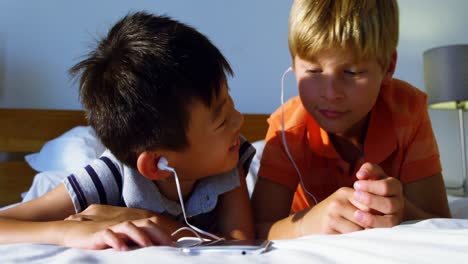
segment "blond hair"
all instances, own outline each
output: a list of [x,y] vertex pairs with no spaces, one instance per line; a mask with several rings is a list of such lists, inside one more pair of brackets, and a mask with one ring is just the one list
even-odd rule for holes
[[330,48],[336,48],[351,49],[358,60],[365,58],[376,58],[383,67],[387,66],[393,53],[396,49],[399,33],[399,22],[398,5],[396,0],[295,0],[292,6],[289,19],[289,32],[288,39],[290,52],[294,61],[296,55],[303,59],[312,59],[321,51]]

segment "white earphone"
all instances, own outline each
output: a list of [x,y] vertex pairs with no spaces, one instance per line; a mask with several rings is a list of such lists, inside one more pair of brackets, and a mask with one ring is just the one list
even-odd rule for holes
[[157,164],[158,168],[162,170],[168,170],[170,171],[172,169],[174,168],[168,166],[168,162],[166,158],[163,156],[161,156]]

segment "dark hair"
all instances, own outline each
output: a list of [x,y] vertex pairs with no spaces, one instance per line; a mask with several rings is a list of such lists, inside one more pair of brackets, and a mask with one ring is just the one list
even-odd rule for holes
[[85,109],[88,121],[104,144],[119,160],[132,167],[136,167],[136,159],[141,152],[158,148],[182,150],[188,146],[187,132],[190,120],[189,108],[193,100],[199,100],[208,107],[211,105],[213,98],[219,94],[221,84],[226,81],[226,73],[232,75],[232,69],[220,51],[201,33],[189,26],[165,16],[158,16],[143,12],[136,12],[127,15],[116,23],[86,59],[73,66],[70,70],[72,77],[82,72],[79,89],[81,101]]

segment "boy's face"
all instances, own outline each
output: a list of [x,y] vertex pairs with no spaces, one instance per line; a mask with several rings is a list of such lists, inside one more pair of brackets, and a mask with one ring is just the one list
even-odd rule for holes
[[218,96],[214,100],[213,105],[209,108],[196,99],[190,106],[190,122],[187,134],[189,145],[184,151],[174,153],[174,168],[181,177],[181,181],[185,181],[196,180],[204,177],[226,172],[236,167],[238,161],[240,142],[239,143],[240,129],[243,123],[243,117],[235,108],[233,101],[228,92],[227,86],[224,84]]
[[345,51],[338,49],[331,49],[319,53],[317,57],[308,61],[296,56],[294,66],[300,97],[305,108],[313,117],[323,129],[330,133],[349,137],[362,135],[367,115],[373,107],[378,96],[382,82],[386,78],[391,78],[391,74],[382,68],[376,59],[371,59],[358,61],[354,60],[351,51]]

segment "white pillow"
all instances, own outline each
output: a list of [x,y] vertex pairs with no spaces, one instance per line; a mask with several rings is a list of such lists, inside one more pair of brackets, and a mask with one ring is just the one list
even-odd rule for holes
[[28,191],[22,194],[22,202],[26,202],[37,198],[45,194],[53,189],[63,181],[70,173],[65,171],[45,171],[47,172],[42,172],[35,175],[33,182],[31,186]]
[[265,140],[260,140],[252,143],[253,147],[255,147],[256,151],[256,153],[253,158],[250,165],[248,175],[247,173],[246,180],[247,187],[249,194],[249,196],[251,196],[257,179],[258,169],[259,171],[260,161],[262,156],[263,150],[265,144]]
[[104,152],[105,148],[97,137],[94,130],[89,126],[77,126],[58,137],[46,142],[39,152],[27,155],[25,157],[26,162],[35,170],[40,172],[47,171],[62,171],[71,172],[83,167],[91,161],[97,158]]
[[464,219],[468,219],[468,197],[460,197],[448,195],[448,198],[449,206],[452,216],[452,218]]

